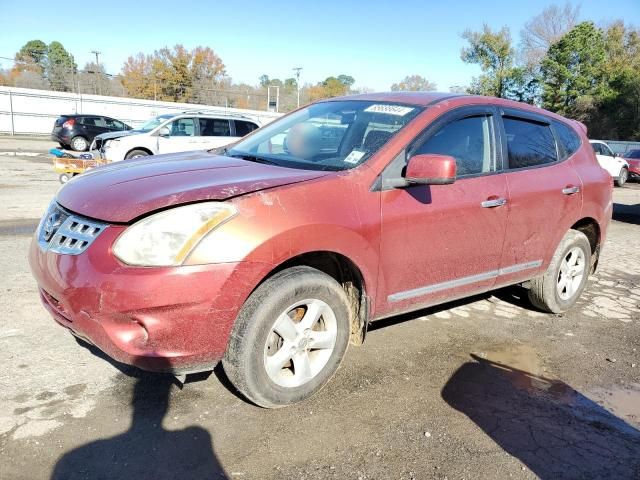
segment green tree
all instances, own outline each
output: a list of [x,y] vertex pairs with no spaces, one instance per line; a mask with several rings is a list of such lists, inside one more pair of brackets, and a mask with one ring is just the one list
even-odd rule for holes
[[47,50],[46,75],[53,90],[64,91],[69,91],[73,89],[72,80],[75,73],[76,73],[77,67],[73,60],[73,58],[66,50],[60,42],[54,41],[49,44]]
[[344,85],[349,89],[352,87],[355,82],[355,80],[352,76],[348,75],[340,74],[342,75],[338,75],[337,80]]
[[16,64],[17,69],[24,68],[33,71],[33,66],[38,67],[40,73],[44,74],[45,68],[46,68],[48,48],[44,42],[40,40],[30,40],[16,53],[15,58],[16,61],[25,65],[21,66]]
[[461,49],[461,59],[465,62],[479,65],[484,73],[478,77],[473,79],[472,85],[468,91],[472,93],[507,98],[509,85],[513,80],[514,71],[515,51],[512,45],[509,28],[505,27],[495,33],[486,23],[481,31],[477,32],[466,30],[461,37],[468,42],[468,46]]
[[543,104],[545,108],[566,115],[575,117],[578,112],[583,111],[583,106],[589,104],[594,105],[597,99],[607,95],[607,85],[605,81],[606,52],[604,39],[601,31],[591,22],[584,22],[579,24],[562,37],[550,47],[542,62],[541,72],[542,76]]
[[391,87],[391,91],[433,91],[437,89],[437,85],[429,81],[425,78],[417,74],[413,75],[406,76],[403,80],[398,83],[394,83]]

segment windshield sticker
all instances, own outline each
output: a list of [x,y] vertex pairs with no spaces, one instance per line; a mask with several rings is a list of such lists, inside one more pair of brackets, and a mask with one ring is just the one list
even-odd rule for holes
[[366,152],[361,151],[357,150],[353,150],[344,160],[344,163],[355,164],[357,164],[362,158],[365,154]]
[[376,113],[381,113],[398,116],[403,116],[413,111],[415,109],[411,107],[383,104],[376,104],[368,107],[364,110],[365,112]]

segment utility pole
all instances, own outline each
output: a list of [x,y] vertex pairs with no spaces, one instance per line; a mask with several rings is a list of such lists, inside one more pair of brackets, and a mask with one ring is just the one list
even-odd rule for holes
[[99,94],[102,95],[101,83],[100,80],[99,75],[100,71],[99,56],[102,52],[95,50],[91,50],[93,51],[89,52],[95,54],[96,60],[96,78],[98,85],[99,90]]
[[292,69],[296,72],[297,97],[297,108],[301,107],[300,106],[300,73],[303,68],[301,67],[296,67]]

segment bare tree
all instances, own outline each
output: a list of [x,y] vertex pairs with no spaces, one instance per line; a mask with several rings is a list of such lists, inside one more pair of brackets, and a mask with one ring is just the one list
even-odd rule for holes
[[573,6],[568,0],[563,6],[553,5],[546,8],[539,14],[527,22],[521,32],[521,51],[524,61],[528,67],[534,67],[540,64],[549,47],[575,26],[578,22],[580,11],[580,5]]

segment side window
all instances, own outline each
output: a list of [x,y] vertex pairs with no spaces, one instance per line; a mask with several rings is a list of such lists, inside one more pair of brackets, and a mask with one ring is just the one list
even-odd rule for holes
[[193,118],[181,118],[174,121],[170,123],[170,136],[195,136],[195,127]]
[[231,134],[229,120],[223,119],[203,118],[199,118],[200,132],[200,136],[230,136]]
[[444,126],[439,130],[424,143],[411,153],[412,155],[423,154],[438,154],[451,156],[456,159],[457,175],[460,176],[491,172],[496,170],[492,146],[492,128],[491,117],[486,115],[469,117],[454,121]]
[[106,123],[104,117],[93,117],[94,119],[94,125],[100,127],[106,128]]
[[508,159],[509,168],[513,169],[536,166],[556,162],[557,158],[555,139],[549,126],[538,122],[518,118],[504,117],[503,119],[504,127],[507,139]]
[[553,126],[558,136],[558,141],[563,145],[566,157],[573,155],[579,148],[581,142],[579,137],[572,128],[565,124],[557,121],[553,121]]
[[611,149],[610,149],[608,145],[601,144],[601,147],[604,155],[613,157],[614,155]]
[[603,154],[601,148],[600,144],[596,143],[592,143],[591,145],[595,153],[598,154],[602,155]]
[[124,130],[124,125],[123,123],[111,118],[105,117],[104,118],[107,128],[117,131]]
[[235,126],[236,136],[242,137],[250,133],[258,128],[258,126],[251,122],[236,120],[234,120]]

